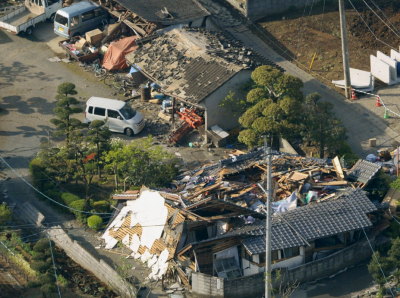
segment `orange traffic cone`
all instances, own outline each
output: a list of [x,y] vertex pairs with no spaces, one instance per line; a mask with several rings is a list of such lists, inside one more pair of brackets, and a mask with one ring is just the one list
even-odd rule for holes
[[379,94],[376,96],[376,107],[380,107],[381,105],[380,97]]
[[353,88],[351,86],[351,99],[353,100],[357,100],[357,98]]

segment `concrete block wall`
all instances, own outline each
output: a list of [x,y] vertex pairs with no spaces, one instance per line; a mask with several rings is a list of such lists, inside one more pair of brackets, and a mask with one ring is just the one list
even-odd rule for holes
[[101,259],[99,260],[96,258],[76,241],[72,240],[66,232],[59,226],[54,229],[49,230],[50,236],[53,241],[66,252],[68,256],[87,270],[90,271],[98,278],[123,297],[131,297],[132,290],[126,282],[119,276],[117,272],[104,261]]
[[[311,262],[291,269],[287,271],[287,277],[291,281],[296,281],[302,283],[329,276],[338,272],[339,271],[356,264],[372,255],[370,247],[367,241],[363,240],[358,242],[323,259]],[[371,238],[371,243],[374,245],[375,238]]]
[[234,298],[251,297],[261,297],[264,292],[265,292],[265,288],[264,273],[256,274],[240,278],[229,280],[225,280],[224,285],[224,297]]
[[221,278],[215,277],[205,274],[198,272],[193,272],[192,275],[192,291],[197,297],[201,298],[224,297],[224,283],[228,281]]
[[[242,0],[227,0],[231,5],[237,9],[248,18],[253,20],[261,18],[267,15],[284,12],[289,9],[289,7],[293,6],[299,8],[304,7],[308,0],[248,0],[245,2]],[[315,1],[319,2],[320,0]],[[310,2],[307,3],[310,5]]]

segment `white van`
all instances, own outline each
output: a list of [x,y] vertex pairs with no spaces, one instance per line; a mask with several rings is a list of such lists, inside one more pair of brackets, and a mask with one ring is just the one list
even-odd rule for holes
[[145,127],[145,120],[142,114],[132,109],[130,105],[122,101],[116,100],[97,97],[92,97],[87,101],[85,113],[85,123],[89,123],[95,120],[101,120],[106,121],[110,131],[124,133],[128,136],[131,136],[140,132]]

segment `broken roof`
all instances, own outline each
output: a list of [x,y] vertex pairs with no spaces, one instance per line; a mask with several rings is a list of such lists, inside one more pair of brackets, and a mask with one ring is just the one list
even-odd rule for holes
[[[366,214],[377,210],[375,206],[368,198],[362,189],[347,190],[343,195],[336,199],[308,205],[301,208],[294,209],[273,217],[272,222],[272,229],[271,240],[272,250],[282,249],[306,245],[308,241],[335,235],[341,233],[353,231],[373,226]],[[200,244],[219,239],[230,238],[236,236],[241,236],[243,244],[251,254],[256,254],[265,252],[265,221],[258,220],[251,224],[244,224],[240,225],[218,237],[196,243]]]
[[126,8],[147,21],[154,22],[159,22],[166,25],[185,23],[203,17],[210,15],[210,13],[199,3],[195,0],[134,0],[115,0]]
[[223,32],[189,28],[174,29],[162,35],[126,56],[127,62],[140,70],[149,78],[159,84],[164,92],[190,103],[199,103],[239,72],[244,69],[253,69],[262,65],[273,65],[270,61],[249,48],[244,47],[242,43]]
[[348,178],[354,180],[367,184],[375,175],[380,169],[381,167],[379,164],[370,162],[369,161],[360,159],[353,167],[348,174]]

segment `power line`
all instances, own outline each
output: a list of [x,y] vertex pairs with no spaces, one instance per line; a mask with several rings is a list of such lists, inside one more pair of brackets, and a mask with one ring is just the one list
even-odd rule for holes
[[392,46],[386,43],[377,37],[372,30],[368,25],[364,19],[355,7],[351,0],[348,0],[351,5],[353,8],[357,13],[367,27],[368,29],[375,38],[377,40],[384,44],[390,48],[395,49]]
[[[363,1],[370,10],[385,24],[399,39],[400,37],[390,26],[388,26],[386,22],[382,20],[382,19],[368,4],[365,0],[363,0]],[[377,5],[374,2],[375,6]]]
[[383,15],[389,22],[396,31],[399,32],[399,31],[396,27],[386,15],[380,8],[373,0],[372,0],[371,1],[375,6]]
[[302,39],[305,30],[309,19],[313,8],[314,2],[316,0],[313,0],[312,3],[308,16],[306,20],[306,22],[304,26],[303,25],[303,30],[301,36],[300,35],[300,40],[297,47],[295,56],[296,54],[297,56],[298,52]]
[[50,245],[50,250],[51,252],[53,265],[56,279],[56,281],[58,289],[59,297],[61,298],[61,295],[59,285],[57,274],[54,258],[52,247],[50,236],[48,233],[48,237]]

